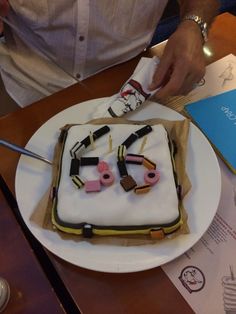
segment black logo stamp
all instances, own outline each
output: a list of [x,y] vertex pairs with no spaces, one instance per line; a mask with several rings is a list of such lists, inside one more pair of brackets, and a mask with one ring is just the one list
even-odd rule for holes
[[205,285],[205,277],[203,273],[198,267],[194,266],[186,266],[182,271],[179,277],[179,279],[183,285],[188,291],[189,293],[196,292],[197,292],[203,289]]

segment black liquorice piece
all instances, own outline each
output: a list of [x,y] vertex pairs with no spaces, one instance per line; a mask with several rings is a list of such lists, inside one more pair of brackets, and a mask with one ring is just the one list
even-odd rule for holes
[[118,170],[119,170],[120,177],[124,177],[128,175],[127,169],[126,166],[125,161],[117,161]]
[[152,131],[152,127],[150,125],[146,125],[146,126],[134,132],[138,137],[139,138],[140,138],[146,135]]
[[97,165],[99,162],[99,157],[81,157],[80,160],[80,165],[83,166]]
[[70,172],[70,176],[80,175],[79,174],[80,160],[75,158],[73,158],[72,160],[71,158]]
[[76,151],[84,144],[80,144],[82,143],[77,141],[70,150],[70,154],[72,158],[76,158]]
[[127,149],[137,140],[138,136],[135,134],[133,133],[121,144],[124,145]]
[[95,140],[109,132],[110,130],[109,126],[106,125],[100,128],[94,132],[93,131],[93,136],[94,140]]
[[[81,142],[86,148],[91,144],[90,141],[90,136],[88,136],[81,141]],[[94,137],[93,138],[94,140]]]
[[82,229],[82,231],[83,237],[87,238],[91,238],[93,235],[93,230],[91,225],[87,224],[85,224]]
[[144,158],[144,155],[136,154],[129,153],[125,156],[130,156],[135,157]]
[[[110,128],[108,126],[104,126],[92,133],[92,137],[94,141],[100,137],[104,135],[110,131]],[[91,143],[90,136],[88,136],[81,141],[81,143],[87,148],[90,144],[91,146]]]

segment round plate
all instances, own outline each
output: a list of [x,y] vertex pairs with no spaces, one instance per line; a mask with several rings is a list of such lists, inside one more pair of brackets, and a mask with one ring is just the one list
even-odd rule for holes
[[[173,239],[167,239],[154,244],[128,247],[101,244],[97,245],[84,241],[62,240],[58,233],[43,229],[32,222],[30,218],[36,206],[51,184],[51,171],[50,166],[40,161],[22,155],[18,164],[15,181],[17,202],[22,216],[26,224],[36,238],[50,251],[61,258],[73,264],[92,270],[117,273],[122,272],[132,272],[144,270],[159,266],[171,261],[185,252],[197,242],[208,228],[214,217],[218,206],[221,189],[221,178],[219,165],[215,154],[207,139],[198,128],[191,123],[190,129],[186,167],[192,185],[192,189],[185,198],[184,204],[188,214],[188,224],[190,228],[190,233],[186,235],[181,235]],[[57,114],[40,127],[27,144],[26,148],[52,160],[54,147],[57,141],[60,127],[68,123],[83,123],[93,118],[93,113],[98,106],[105,102],[106,98],[87,101],[71,107]],[[171,120],[178,120],[185,119],[182,115],[168,108],[153,102],[148,101],[138,110],[126,116],[131,120],[143,120],[151,118],[161,118]]]

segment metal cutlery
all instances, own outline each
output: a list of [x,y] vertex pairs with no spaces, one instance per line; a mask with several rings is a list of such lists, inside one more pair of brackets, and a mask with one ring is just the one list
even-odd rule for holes
[[15,144],[13,144],[4,140],[0,140],[0,145],[1,145],[12,150],[25,155],[42,161],[48,164],[52,165],[52,162],[44,157],[41,156],[31,151],[21,147]]

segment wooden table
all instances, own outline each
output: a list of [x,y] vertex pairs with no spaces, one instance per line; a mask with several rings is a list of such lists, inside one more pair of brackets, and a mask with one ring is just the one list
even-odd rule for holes
[[22,231],[4,197],[0,189],[0,192],[0,258],[0,276],[7,280],[10,287],[10,299],[5,311],[8,313],[42,313],[42,308],[45,313],[65,313],[58,299],[42,269]]
[[[152,313],[192,313],[191,309],[167,277],[160,267],[149,270],[136,273],[124,274],[115,274],[101,273],[87,270],[74,266],[47,252],[50,259],[63,282],[79,308],[84,313]],[[96,98],[110,96],[117,92],[122,84],[132,73],[140,57],[138,57],[130,61],[107,70],[86,80],[85,83],[93,92],[91,94],[87,91],[77,84],[70,87],[44,99],[28,107],[13,113],[0,119],[0,137],[22,146],[24,146],[36,130],[48,119],[60,111],[70,106],[92,98]],[[210,63],[230,53],[236,54],[236,17],[229,14],[221,14],[216,20],[211,29],[208,46],[215,53],[206,61]],[[16,168],[19,156],[15,153],[0,147],[1,164],[0,165],[0,172],[11,191],[14,195],[14,180]],[[151,53],[161,54],[164,46],[160,45],[153,48]]]

